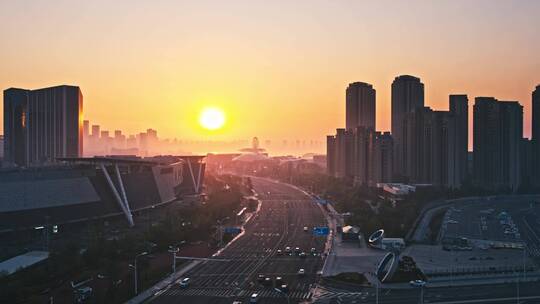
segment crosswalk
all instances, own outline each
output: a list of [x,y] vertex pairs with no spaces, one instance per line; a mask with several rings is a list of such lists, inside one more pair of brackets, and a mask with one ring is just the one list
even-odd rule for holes
[[[184,289],[178,288],[171,288],[163,293],[162,296],[197,296],[220,297],[224,298],[237,297],[250,297],[253,293],[257,293],[261,298],[279,298],[283,297],[283,295],[273,290],[268,289],[260,290],[242,290],[226,288],[188,288]],[[307,300],[311,298],[311,293],[303,291],[292,291],[288,293],[289,299],[302,300]]]
[[366,300],[370,296],[370,292],[354,292],[336,289],[329,287],[318,287],[316,292],[313,297],[315,303],[319,303],[321,304],[326,303],[330,303],[331,300],[337,300],[337,304],[338,303],[343,300],[348,298],[348,299],[352,298],[362,300]]

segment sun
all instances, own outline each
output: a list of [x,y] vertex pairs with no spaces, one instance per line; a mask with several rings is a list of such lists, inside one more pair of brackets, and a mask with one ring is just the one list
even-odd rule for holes
[[222,128],[225,123],[226,119],[224,111],[218,108],[214,107],[209,107],[202,110],[199,117],[199,124],[204,128],[208,130],[216,130]]

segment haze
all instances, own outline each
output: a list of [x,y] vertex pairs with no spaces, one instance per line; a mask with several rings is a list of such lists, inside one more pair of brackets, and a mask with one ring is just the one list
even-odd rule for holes
[[[494,96],[501,100],[519,100],[524,107],[524,135],[530,137],[531,91],[540,81],[539,1],[454,1],[446,3],[429,1],[295,1],[105,1],[5,1],[0,4],[0,39],[0,88],[13,87],[36,88],[59,84],[80,85],[84,95],[85,118],[107,129],[122,129],[126,133],[136,133],[149,128],[157,129],[161,137],[212,140],[246,140],[254,136],[267,140],[324,140],[325,135],[344,125],[344,92],[348,82],[361,81],[372,83],[377,91],[377,129],[390,130],[390,83],[398,74],[410,74],[420,77],[426,86],[426,105],[445,110],[450,93],[467,93],[471,102],[475,96]],[[203,129],[197,121],[201,108],[217,106],[226,112],[227,122],[223,128],[213,131]]]

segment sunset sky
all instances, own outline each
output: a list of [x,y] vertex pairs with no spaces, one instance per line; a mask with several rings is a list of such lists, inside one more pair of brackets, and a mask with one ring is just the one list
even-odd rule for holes
[[[0,1],[0,88],[18,87],[37,88],[61,84],[79,85],[83,93],[85,117],[107,129],[121,129],[131,134],[149,128],[157,129],[161,137],[198,138],[222,140],[247,139],[253,136],[272,140],[291,139],[324,140],[325,135],[344,125],[344,93],[348,82],[361,81],[372,83],[377,91],[377,126],[381,131],[390,129],[390,83],[398,74],[411,74],[421,78],[426,87],[426,104],[436,109],[448,109],[448,93],[465,93],[469,95],[471,114],[474,96],[494,96],[501,100],[519,100],[525,109],[525,135],[530,136],[530,115],[531,91],[540,81],[540,1],[200,1],[70,1]],[[206,132],[198,123],[200,111],[206,107],[220,107],[228,118],[224,128]]]

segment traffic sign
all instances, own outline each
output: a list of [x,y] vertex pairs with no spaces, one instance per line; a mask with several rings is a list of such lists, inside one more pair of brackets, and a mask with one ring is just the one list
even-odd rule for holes
[[241,232],[241,228],[237,227],[225,227],[224,230],[225,233],[234,234],[239,234]]
[[314,235],[319,236],[325,236],[329,234],[329,228],[327,227],[315,227],[313,230]]

